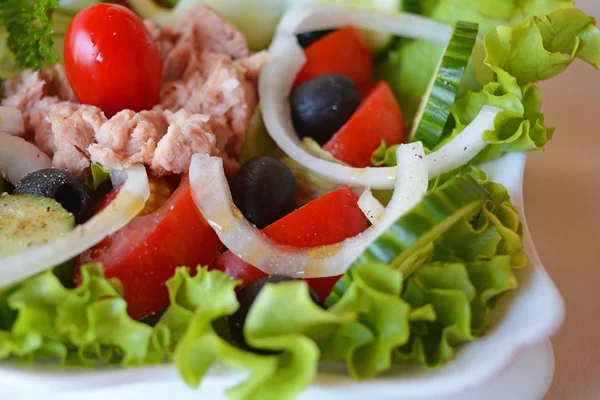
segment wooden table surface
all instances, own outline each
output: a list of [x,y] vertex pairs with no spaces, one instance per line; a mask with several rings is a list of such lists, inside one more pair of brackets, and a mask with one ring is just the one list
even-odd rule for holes
[[[542,83],[545,115],[549,124],[557,127],[554,139],[548,144],[546,152],[531,154],[528,159],[525,183],[525,201],[526,213],[533,237],[543,262],[564,297],[567,307],[567,320],[552,341],[556,359],[556,375],[546,400],[600,400],[600,73],[582,62],[577,62],[566,72],[550,81]],[[578,0],[577,6],[600,20],[600,0]]]

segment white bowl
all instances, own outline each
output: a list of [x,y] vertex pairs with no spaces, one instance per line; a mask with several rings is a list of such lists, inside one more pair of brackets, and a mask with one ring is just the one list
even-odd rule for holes
[[[565,314],[563,301],[557,289],[545,271],[533,244],[527,225],[523,205],[523,177],[526,159],[526,154],[509,154],[482,167],[491,179],[506,186],[512,201],[518,209],[524,224],[524,249],[530,261],[528,266],[518,271],[519,288],[512,293],[502,296],[492,314],[492,326],[485,336],[462,347],[453,361],[436,370],[408,367],[398,367],[381,377],[363,382],[356,382],[349,378],[339,364],[322,365],[314,386],[321,395],[310,396],[311,400],[332,399],[335,394],[347,400],[370,398],[371,400],[407,397],[448,396],[483,384],[506,369],[519,351],[526,347],[542,342],[553,334],[561,324]],[[5,362],[0,365],[0,387],[34,391],[80,395],[86,390],[133,385],[153,384],[179,379],[175,368],[170,365],[143,367],[132,369],[106,368],[94,370],[81,370],[60,368],[53,365],[26,365],[15,362]],[[204,380],[204,386],[232,387],[243,375],[216,365]]]

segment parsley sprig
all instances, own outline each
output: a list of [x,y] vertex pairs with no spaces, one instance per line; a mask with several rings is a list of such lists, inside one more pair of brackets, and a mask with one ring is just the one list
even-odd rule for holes
[[68,18],[69,21],[75,14],[74,10],[59,7],[58,0],[5,0],[0,3],[1,21],[8,33],[7,44],[20,68],[25,68],[41,69],[45,63],[54,64],[59,60],[53,49],[54,40],[57,36],[64,35],[65,32],[56,32],[54,27],[57,20]]

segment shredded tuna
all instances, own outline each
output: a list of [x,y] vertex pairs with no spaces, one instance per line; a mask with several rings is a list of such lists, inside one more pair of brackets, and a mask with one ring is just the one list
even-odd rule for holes
[[194,4],[189,7],[175,26],[174,31],[180,35],[184,36],[189,34],[193,34],[195,41],[197,51],[208,51],[227,55],[235,59],[247,57],[249,53],[248,45],[246,40],[242,33],[237,30],[232,24],[225,20],[222,16],[206,5],[198,4]]
[[38,71],[27,70],[13,78],[6,80],[4,87],[6,98],[2,101],[2,105],[7,106],[16,107],[25,113],[32,109],[45,95],[44,91],[45,83]]
[[241,153],[250,119],[258,102],[257,81],[259,71],[268,60],[267,53],[250,54],[246,41],[242,34],[209,7],[197,4],[190,6],[185,15],[175,26],[159,28],[152,22],[146,21],[146,27],[156,41],[164,63],[160,102],[152,111],[135,112],[125,109],[108,120],[97,107],[78,104],[62,64],[41,72],[28,70],[5,82],[6,98],[2,101],[2,105],[16,107],[23,113],[27,137],[52,158],[54,165],[82,176],[93,161],[112,169],[124,169],[136,163],[144,163],[157,175],[187,172],[193,153],[203,153],[222,156],[227,173],[234,173],[240,168],[236,159]]
[[56,118],[67,118],[79,110],[82,106],[79,104],[68,102],[61,102],[55,97],[46,97],[39,101],[35,105],[28,114],[26,118],[26,129],[34,132],[34,139],[36,144],[39,148],[50,156],[54,154],[56,150],[54,128],[50,121]]
[[211,154],[213,155],[217,153],[215,136],[212,132],[209,123],[210,116],[199,114],[193,114],[185,110],[181,110],[175,113],[165,112],[169,127],[167,133],[159,142],[150,167],[153,172],[159,176],[163,175],[168,171],[175,173],[186,173],[189,169],[192,156],[196,153]]
[[93,106],[81,106],[78,110],[70,116],[65,118],[51,113],[47,118],[51,125],[54,136],[54,147],[55,151],[53,159],[53,165],[57,168],[67,169],[77,176],[83,177],[84,173],[90,166],[90,156],[87,149],[95,140],[95,135],[106,121],[104,114],[101,109]]
[[41,78],[46,82],[45,89],[47,96],[54,96],[63,101],[78,102],[67,77],[64,65],[60,64],[57,64],[51,69],[46,70],[41,73]]
[[137,114],[129,109],[118,113],[101,126],[95,136],[96,142],[88,148],[92,161],[97,162],[110,169],[125,169],[137,163],[149,165],[152,161],[157,144],[167,131],[168,125],[163,113],[152,111],[143,111]]
[[[164,83],[161,92],[161,108],[174,111],[181,109],[185,109],[195,113],[208,114],[214,116],[211,126],[218,139],[218,146],[221,151],[236,157],[241,153],[250,119],[258,102],[256,84],[252,78],[259,64],[266,59],[263,55],[252,57],[249,63],[245,59],[234,61],[226,55],[207,52],[196,54],[194,49],[190,47],[189,63],[183,79]],[[247,65],[253,68],[249,78]]]

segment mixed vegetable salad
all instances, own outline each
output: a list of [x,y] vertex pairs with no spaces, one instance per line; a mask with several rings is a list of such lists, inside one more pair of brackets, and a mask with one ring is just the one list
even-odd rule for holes
[[128,366],[173,361],[185,382],[196,388],[215,362],[248,371],[247,379],[226,392],[233,399],[292,399],[311,383],[322,360],[344,362],[351,377],[364,380],[386,372],[395,364],[416,364],[434,368],[451,361],[459,347],[487,333],[490,312],[499,296],[519,286],[513,270],[527,266],[522,241],[523,225],[506,189],[488,178],[479,165],[508,153],[543,150],[555,131],[544,123],[538,82],[558,75],[577,58],[600,70],[600,34],[594,19],[574,7],[571,0],[295,1],[123,1],[121,5],[84,0],[4,0],[1,4],[0,74],[5,83],[0,121],[0,359],[53,360],[83,367],[104,363]]

